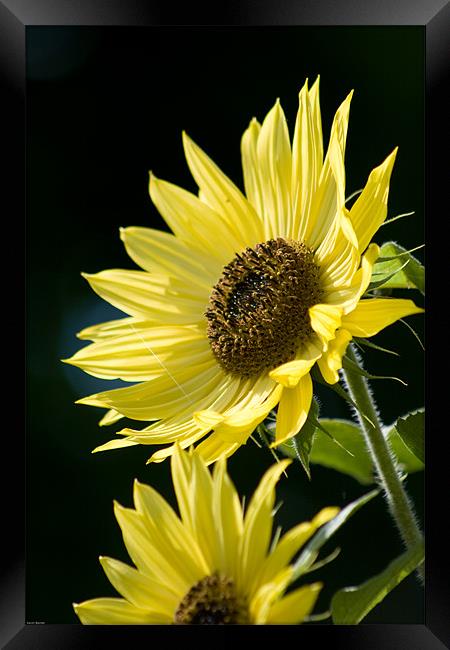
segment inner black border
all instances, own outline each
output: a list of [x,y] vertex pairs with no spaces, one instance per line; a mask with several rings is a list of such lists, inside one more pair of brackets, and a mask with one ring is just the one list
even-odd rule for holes
[[[448,185],[448,162],[441,165],[439,153],[447,147],[443,137],[448,119],[447,48],[450,18],[449,5],[442,0],[399,0],[394,4],[389,0],[349,2],[345,0],[280,0],[276,3],[265,0],[227,3],[220,17],[211,15],[211,8],[196,12],[196,7],[188,5],[181,14],[168,2],[148,2],[137,0],[92,0],[82,3],[72,0],[4,0],[0,5],[0,72],[2,84],[2,153],[8,167],[1,192],[9,207],[4,212],[4,257],[8,251],[6,231],[17,233],[25,213],[25,29],[32,25],[218,25],[423,25],[426,36],[426,204],[428,245],[433,244],[432,253],[427,260],[428,272],[441,279],[439,260],[446,261],[445,242],[438,236],[431,242],[429,236],[434,224],[442,222],[445,190]],[[13,458],[14,475],[7,478],[3,493],[11,496],[2,505],[3,548],[0,599],[0,640],[8,650],[102,647],[116,640],[134,648],[141,640],[197,641],[200,635],[208,642],[216,638],[215,628],[146,626],[24,625],[24,577],[25,555],[24,532],[24,463],[25,453],[23,431],[20,426],[15,430],[4,431],[3,459]],[[443,516],[447,519],[448,499],[440,496],[448,470],[440,439],[448,435],[440,423],[440,409],[446,404],[442,380],[437,379],[427,391],[427,437],[428,471],[426,475],[426,625],[305,626],[292,628],[283,626],[282,635],[295,633],[302,644],[332,641],[337,648],[368,650],[389,649],[432,650],[450,646],[450,603],[444,569],[447,563],[448,547]],[[430,359],[442,357],[439,334],[449,329],[445,313],[441,308],[432,309],[435,300],[434,282],[428,282],[427,325],[437,329],[438,336],[427,336],[427,379],[431,382],[433,371]],[[251,634],[254,640],[281,633],[275,626],[249,627],[220,628],[223,641]],[[3,299],[9,309],[19,288],[13,283],[3,282]],[[14,247],[14,256],[8,268],[17,268],[17,247]],[[431,438],[438,440],[439,452],[436,444],[430,445]]]

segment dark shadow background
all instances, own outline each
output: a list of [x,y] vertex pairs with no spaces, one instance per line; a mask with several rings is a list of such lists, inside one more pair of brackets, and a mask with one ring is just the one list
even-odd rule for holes
[[[27,517],[27,622],[77,623],[70,603],[98,596],[115,595],[96,558],[101,554],[129,561],[112,510],[113,499],[130,506],[133,478],[153,484],[173,503],[169,463],[144,465],[154,448],[138,447],[91,455],[91,449],[112,438],[119,426],[98,428],[102,410],[73,404],[79,397],[120,384],[96,379],[60,362],[84,345],[74,336],[81,328],[122,315],[95,295],[79,274],[111,268],[135,268],[119,240],[119,226],[139,225],[165,228],[147,193],[148,171],[196,192],[182,154],[181,129],[185,129],[228,175],[242,187],[239,147],[241,135],[254,115],[261,121],[279,96],[292,134],[297,108],[297,94],[306,79],[321,74],[321,102],[325,144],[336,108],[354,87],[346,155],[347,195],[363,186],[370,171],[399,144],[399,152],[391,181],[389,216],[414,210],[417,214],[382,228],[375,239],[379,243],[393,238],[408,249],[423,243],[423,157],[424,31],[422,27],[144,28],[28,28],[27,36],[28,167],[27,171],[28,221],[27,310],[28,360]],[[337,588],[359,583],[379,571],[403,549],[380,496],[360,511],[326,547],[324,553],[340,546],[343,552],[333,563],[310,577],[325,583],[316,611],[324,611]],[[367,352],[366,367],[375,374],[398,375],[408,382],[408,389],[393,381],[374,381],[373,388],[385,423],[423,404],[423,354],[413,335],[398,322],[376,337],[378,344],[398,350],[400,358]],[[296,463],[277,493],[284,503],[276,519],[285,528],[314,515],[321,507],[333,504],[341,506],[367,491],[366,487],[334,471],[314,466],[311,484]],[[423,623],[423,592],[411,575],[364,620],[368,623]],[[230,473],[241,494],[250,495],[272,456],[250,442],[229,460]],[[348,409],[331,390],[318,390],[324,417],[350,417]],[[423,520],[423,475],[410,475],[406,485]],[[414,316],[408,320],[422,334],[422,317]]]

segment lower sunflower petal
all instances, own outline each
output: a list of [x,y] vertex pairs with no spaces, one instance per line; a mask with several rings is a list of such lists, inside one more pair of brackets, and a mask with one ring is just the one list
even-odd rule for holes
[[299,550],[312,536],[318,528],[335,517],[339,513],[339,508],[335,507],[325,507],[310,522],[303,522],[288,531],[283,535],[275,548],[269,556],[264,560],[254,584],[254,589],[257,589],[265,583],[271,581],[283,568],[289,564],[294,556]]
[[265,557],[267,552],[271,534],[273,521],[272,512],[275,500],[275,487],[282,473],[292,461],[288,460],[283,460],[274,465],[266,471],[252,497],[245,515],[243,535],[241,545],[240,559],[241,565],[237,576],[238,588],[249,591],[256,574],[257,569]]
[[216,523],[220,559],[219,570],[225,575],[236,575],[238,560],[239,543],[243,533],[243,514],[239,496],[226,470],[226,461],[223,455],[215,465],[213,473],[213,516]]
[[292,577],[292,567],[285,567],[278,575],[274,577],[272,581],[263,585],[256,593],[252,599],[249,606],[252,621],[257,624],[263,624],[267,623],[267,619],[272,605],[283,593],[290,584]]
[[284,388],[278,409],[276,423],[276,437],[274,443],[270,446],[276,446],[295,435],[299,432],[306,420],[310,407],[312,399],[312,381],[310,375],[306,374],[300,380],[296,387],[292,388]]
[[136,607],[124,599],[114,598],[95,598],[97,599],[88,600],[78,604],[74,604],[74,608],[77,615],[83,624],[88,625],[135,625],[158,624],[164,624],[172,622],[172,619],[165,615]]
[[290,593],[286,596],[273,604],[268,615],[266,624],[296,624],[302,622],[307,615],[311,612],[315,604],[320,591],[322,587],[322,583],[314,583],[302,587]]
[[132,604],[139,608],[150,610],[169,618],[173,617],[173,613],[179,601],[179,595],[169,589],[164,583],[153,580],[149,577],[141,573],[134,568],[118,560],[104,556],[100,558],[100,562],[108,579],[118,592]]
[[174,566],[171,560],[173,555],[152,532],[145,517],[133,509],[126,508],[114,501],[114,513],[122,532],[125,545],[129,555],[137,569],[141,572],[155,580],[170,586],[170,589],[181,595],[186,593],[195,582],[203,576],[199,575],[192,583],[192,567],[184,567]]
[[422,313],[424,310],[418,307],[409,299],[374,298],[376,299],[370,299],[360,300],[354,311],[344,316],[342,320],[342,325],[352,336],[367,337],[373,336],[389,325],[402,318],[413,314]]

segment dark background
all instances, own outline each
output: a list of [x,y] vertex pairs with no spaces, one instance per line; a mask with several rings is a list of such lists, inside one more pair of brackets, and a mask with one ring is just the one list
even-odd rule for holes
[[[375,241],[396,240],[408,249],[423,243],[423,27],[171,28],[27,28],[28,279],[27,318],[28,344],[27,534],[27,622],[77,623],[70,603],[98,596],[115,595],[96,558],[101,554],[129,561],[112,510],[113,498],[130,507],[133,478],[152,484],[173,502],[169,463],[144,465],[154,448],[143,446],[91,455],[91,449],[112,438],[119,426],[98,428],[102,410],[73,404],[76,398],[120,384],[96,379],[60,362],[84,345],[74,335],[85,326],[122,316],[90,290],[79,271],[95,272],[108,268],[135,268],[120,243],[118,227],[136,225],[166,228],[147,195],[148,171],[195,192],[182,152],[181,132],[184,128],[230,177],[242,187],[239,147],[241,135],[254,115],[261,121],[279,96],[292,134],[299,91],[305,80],[321,75],[321,102],[325,144],[336,108],[354,87],[346,157],[347,195],[363,186],[370,171],[398,144],[399,152],[391,181],[389,216],[416,210],[416,214],[380,229]],[[358,513],[326,547],[325,553],[340,545],[342,553],[334,562],[310,577],[326,583],[315,611],[325,610],[335,589],[366,580],[403,550],[380,496]],[[408,382],[408,389],[393,381],[374,381],[374,391],[385,424],[423,404],[423,355],[413,335],[399,323],[378,335],[375,342],[398,351],[402,357],[366,353],[366,367],[375,374],[398,375]],[[311,484],[296,463],[277,493],[284,503],[276,519],[285,528],[308,518],[325,505],[344,505],[369,489],[334,471],[314,466]],[[423,623],[423,592],[411,575],[364,620],[368,623]],[[229,460],[230,473],[240,493],[250,495],[272,456],[250,442]],[[347,407],[329,390],[319,390],[322,417],[350,417]],[[423,475],[409,476],[407,486],[422,519]],[[421,332],[421,316],[408,319]]]

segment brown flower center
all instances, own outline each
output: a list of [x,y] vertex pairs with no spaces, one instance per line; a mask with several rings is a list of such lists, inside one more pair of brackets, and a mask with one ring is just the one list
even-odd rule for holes
[[249,623],[248,609],[243,599],[238,597],[233,580],[215,573],[202,579],[193,586],[182,600],[175,613],[174,624],[196,624],[200,625],[223,624],[244,624]]
[[277,238],[257,245],[253,248],[247,248],[239,254],[224,268],[221,278],[212,290],[206,315],[208,322],[207,332],[211,347],[218,361],[226,371],[245,377],[253,376],[293,359],[300,345],[308,341],[313,334],[308,309],[321,301],[323,295],[319,281],[319,268],[315,262],[313,253],[304,243]]

